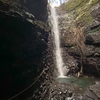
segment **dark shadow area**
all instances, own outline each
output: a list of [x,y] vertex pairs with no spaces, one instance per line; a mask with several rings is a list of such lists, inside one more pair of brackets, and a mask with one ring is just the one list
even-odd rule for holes
[[[45,56],[47,52],[46,53],[47,46],[46,41],[47,43],[48,35],[45,31],[35,24],[32,24],[28,22],[24,19],[19,17],[13,17],[4,13],[0,12],[0,91],[1,93],[0,100],[6,100],[19,92],[31,84],[44,68],[43,60],[43,56]],[[32,95],[34,88],[38,88],[38,87],[40,84],[41,83],[36,83],[37,87],[31,87],[33,88],[27,93],[21,96],[24,97],[17,100],[22,100],[22,99],[27,97],[28,95]],[[42,34],[38,36],[38,32]]]

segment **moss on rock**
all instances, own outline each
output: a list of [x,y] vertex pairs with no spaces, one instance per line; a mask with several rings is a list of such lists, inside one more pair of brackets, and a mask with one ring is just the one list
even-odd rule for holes
[[[71,14],[71,12],[75,12],[72,14],[77,14],[76,15],[75,20],[74,18],[75,22],[76,23],[82,26],[82,27],[86,27],[86,26],[90,25],[91,22],[93,22],[93,19],[90,14],[91,7],[97,3],[98,2],[100,1],[98,0],[76,0],[72,1],[74,0],[69,0],[69,1],[61,5],[60,8],[61,9],[66,13],[67,13]],[[74,16],[75,16],[75,15],[72,15]]]

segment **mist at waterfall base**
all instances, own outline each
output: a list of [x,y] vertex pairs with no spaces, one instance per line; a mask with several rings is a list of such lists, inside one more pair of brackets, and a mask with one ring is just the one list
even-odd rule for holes
[[64,68],[64,63],[62,59],[61,51],[60,46],[60,39],[59,34],[58,21],[56,13],[56,9],[55,9],[54,5],[51,4],[50,8],[51,14],[51,18],[52,28],[52,32],[54,36],[54,40],[55,46],[54,50],[55,50],[56,66],[58,70],[58,77],[68,77],[66,76],[65,76],[67,71],[66,68],[65,66]]

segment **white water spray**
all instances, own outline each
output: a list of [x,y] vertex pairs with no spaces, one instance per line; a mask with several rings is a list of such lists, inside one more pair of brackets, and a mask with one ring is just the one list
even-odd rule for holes
[[50,7],[51,11],[51,18],[52,26],[52,30],[54,34],[55,50],[56,61],[56,65],[58,70],[59,76],[64,76],[63,69],[63,62],[61,54],[60,45],[59,31],[58,25],[58,21],[56,13],[56,11],[55,7],[52,6]]

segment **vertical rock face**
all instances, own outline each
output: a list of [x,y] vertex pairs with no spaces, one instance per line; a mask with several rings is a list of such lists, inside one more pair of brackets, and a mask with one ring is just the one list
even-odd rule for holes
[[0,6],[0,8],[5,11],[15,12],[21,14],[19,15],[24,15],[25,17],[25,18],[30,15],[31,16],[32,15],[36,17],[36,19],[44,21],[48,20],[47,19],[47,0],[33,0],[35,1],[31,0],[30,1],[28,0],[1,0],[0,3],[1,8]]
[[[82,29],[83,27],[84,35],[86,40],[85,44],[85,48],[84,52],[86,57],[83,62],[84,67],[83,72],[88,75],[92,75],[98,77],[100,77],[100,58],[99,60],[100,54],[100,1],[98,0],[83,0],[85,1],[79,0],[75,0],[75,2],[72,1],[74,0],[69,0],[69,1],[65,3],[56,9],[59,10],[59,25],[61,36],[61,42],[62,48],[65,48],[66,52],[64,53],[68,53],[71,56],[73,56],[77,63],[79,70],[80,68],[80,55],[78,50],[76,46],[75,47],[75,42],[73,42],[73,36],[75,31],[75,27],[77,26],[81,26]],[[75,69],[75,66],[74,67]]]
[[100,1],[99,3],[92,7],[91,15],[97,20],[100,22]]
[[[33,95],[33,93],[37,88],[38,90],[44,81],[45,80],[50,80],[49,76],[47,76],[42,71],[43,69],[47,67],[46,62],[46,56],[48,52],[48,47],[47,43],[48,39],[48,31],[49,33],[48,27],[47,27],[45,22],[47,21],[47,0],[8,0],[1,0],[0,3],[0,80],[0,91],[1,93],[0,100],[6,100],[21,91],[28,86],[34,81],[38,78],[39,78],[39,81],[36,81],[34,84],[36,85],[32,85],[32,88],[27,88],[28,92],[23,93],[14,98],[14,99],[19,100],[24,100],[29,97]],[[46,77],[45,76],[43,80],[43,75],[45,75]],[[40,75],[42,77],[36,77]],[[34,99],[38,100],[34,97]],[[50,72],[49,70],[48,73]]]

